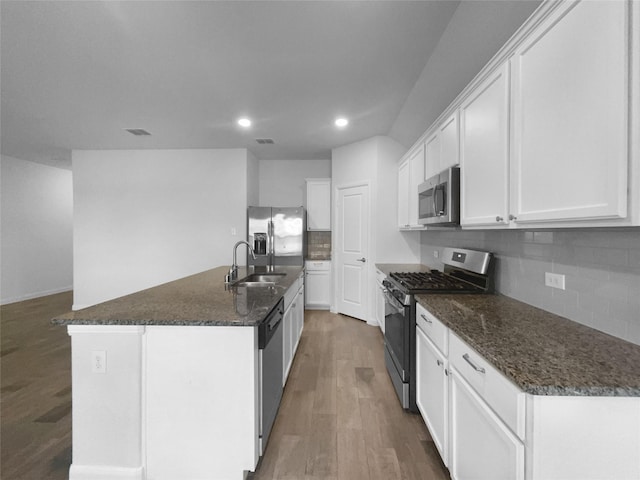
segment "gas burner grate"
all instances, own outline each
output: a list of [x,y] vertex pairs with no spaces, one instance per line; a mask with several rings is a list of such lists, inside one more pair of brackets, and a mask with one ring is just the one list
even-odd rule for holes
[[410,291],[478,291],[479,288],[464,281],[446,274],[437,270],[432,270],[428,272],[399,272],[391,273],[390,277],[399,283],[403,287]]

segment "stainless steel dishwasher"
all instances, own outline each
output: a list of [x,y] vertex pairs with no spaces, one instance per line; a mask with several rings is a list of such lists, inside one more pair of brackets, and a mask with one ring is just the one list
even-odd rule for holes
[[260,377],[259,388],[260,412],[260,456],[264,453],[270,433],[278,411],[283,391],[283,331],[282,322],[284,310],[284,299],[282,297],[258,328],[259,366]]

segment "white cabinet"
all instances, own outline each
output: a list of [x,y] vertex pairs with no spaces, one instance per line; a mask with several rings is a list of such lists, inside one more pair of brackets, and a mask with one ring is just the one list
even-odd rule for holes
[[509,89],[508,64],[504,64],[484,80],[462,103],[460,109],[461,145],[460,159],[461,173],[461,226],[503,226],[509,223]]
[[386,275],[380,270],[376,268],[376,282],[375,305],[375,317],[382,332],[384,335],[385,329],[385,320],[386,302],[384,293],[386,292],[386,288],[383,284],[383,282],[386,278]]
[[454,480],[538,480],[633,479],[640,478],[640,464],[637,460],[640,449],[640,399],[636,397],[603,397],[536,395],[526,394],[419,303],[416,318],[416,402],[435,443]]
[[444,464],[448,466],[448,381],[447,360],[443,353],[431,342],[423,330],[419,326],[416,330],[416,400],[417,406],[428,428],[435,445],[440,454]]
[[456,111],[438,125],[433,134],[429,136],[425,143],[425,178],[428,178],[439,173],[444,170],[459,163],[459,127],[458,112]]
[[450,472],[455,480],[523,480],[525,472],[524,457],[524,445],[504,424],[501,420],[453,367],[450,372],[451,384],[451,454]]
[[307,223],[307,230],[314,231],[327,231],[331,230],[331,180],[327,178],[325,179],[306,179],[306,195]]
[[304,275],[302,272],[299,277],[284,295],[285,310],[282,323],[283,331],[283,385],[287,384],[286,383],[304,325]]
[[309,260],[305,262],[306,278],[306,296],[304,300],[305,308],[312,309],[326,310],[330,308],[331,262],[327,260],[317,261]]
[[417,229],[424,227],[418,223],[418,187],[425,179],[425,151],[423,145],[419,145],[416,149],[412,150],[399,165],[398,170],[398,225],[400,229]]
[[511,60],[513,99],[512,104],[513,126],[511,170],[511,212],[518,222],[552,222],[586,219],[614,219],[626,216],[627,198],[629,82],[629,4],[624,1],[609,2],[581,1],[565,3],[545,19],[517,48]]

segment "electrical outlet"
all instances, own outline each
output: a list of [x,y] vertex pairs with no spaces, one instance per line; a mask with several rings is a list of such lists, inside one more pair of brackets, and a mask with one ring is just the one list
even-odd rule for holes
[[231,227],[230,231],[231,235],[231,236],[235,236],[237,235],[237,231],[235,227]]
[[92,351],[91,355],[91,359],[92,373],[102,374],[106,374],[106,351],[102,350],[103,351]]
[[434,250],[433,253],[434,258],[439,258],[439,250]]
[[565,275],[561,274],[556,274],[548,272],[545,272],[545,285],[554,288],[565,290]]

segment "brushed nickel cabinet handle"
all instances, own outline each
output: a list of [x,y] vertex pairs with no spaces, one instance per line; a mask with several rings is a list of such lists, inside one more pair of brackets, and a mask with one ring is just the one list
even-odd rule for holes
[[503,217],[497,216],[496,217],[496,222],[501,222],[503,221]]
[[423,314],[421,314],[421,318],[427,322],[427,323],[432,324],[433,322]]
[[481,367],[479,367],[472,362],[469,356],[469,354],[464,354],[463,357],[464,360],[476,371],[480,373],[485,373],[485,369]]
[[509,220],[513,221],[518,219],[517,218],[517,217],[512,214],[509,215]]

